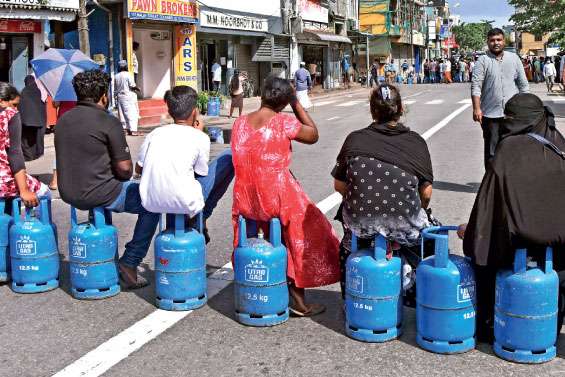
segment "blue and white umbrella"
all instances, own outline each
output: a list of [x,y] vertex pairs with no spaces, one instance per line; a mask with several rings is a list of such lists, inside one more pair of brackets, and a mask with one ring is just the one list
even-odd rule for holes
[[50,48],[31,61],[32,68],[37,78],[41,81],[52,97],[54,101],[76,101],[77,99],[72,83],[73,78],[76,74],[86,70],[99,69],[99,65],[92,60],[79,50],[71,49],[60,49]]

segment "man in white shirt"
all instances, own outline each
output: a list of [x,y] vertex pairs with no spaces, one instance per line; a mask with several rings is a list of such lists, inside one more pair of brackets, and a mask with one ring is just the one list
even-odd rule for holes
[[222,70],[221,65],[216,61],[215,60],[211,68],[213,86],[213,90],[217,92],[219,90],[221,82],[221,78]]
[[446,59],[445,64],[445,71],[444,73],[445,77],[445,81],[448,85],[449,84],[453,82],[452,77],[452,72],[451,74],[452,68],[452,64],[450,60],[448,59]]
[[134,80],[137,85],[138,83],[139,63],[136,53],[139,47],[139,43],[134,41],[132,45],[133,52],[132,53],[132,64],[134,76]]
[[548,91],[549,94],[553,91],[553,87],[557,73],[556,68],[551,58],[547,57],[545,62],[544,69],[543,67],[543,72],[545,79]]
[[[185,214],[190,218],[202,211],[205,220],[211,215],[218,202],[225,193],[234,177],[231,150],[227,149],[208,165],[210,146],[209,136],[203,132],[204,126],[196,108],[197,94],[195,90],[187,86],[177,86],[165,94],[165,100],[174,123],[157,128],[147,136],[141,148],[136,166],[136,173],[141,175],[140,194],[143,207],[152,213]],[[207,243],[209,238],[205,227],[204,232]]]

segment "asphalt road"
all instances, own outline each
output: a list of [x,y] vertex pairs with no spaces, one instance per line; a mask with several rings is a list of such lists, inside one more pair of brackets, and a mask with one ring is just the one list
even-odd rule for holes
[[[124,292],[113,298],[101,301],[77,301],[70,296],[66,258],[62,263],[62,288],[44,294],[32,295],[14,295],[7,285],[0,286],[0,376],[50,376],[60,372],[59,376],[113,376],[377,376],[565,376],[565,336],[561,335],[560,355],[552,362],[537,366],[518,365],[502,361],[493,355],[489,346],[480,343],[476,350],[462,355],[442,356],[422,351],[415,343],[415,312],[405,308],[404,334],[398,340],[382,344],[366,344],[349,339],[344,335],[342,305],[337,285],[307,291],[307,298],[328,306],[325,314],[309,319],[291,318],[287,323],[271,328],[247,328],[234,321],[232,289],[229,269],[218,269],[229,262],[232,249],[231,198],[230,193],[222,200],[208,224],[212,241],[208,247],[210,299],[207,306],[190,313],[174,313],[159,311],[154,307],[154,285],[136,292]],[[401,90],[408,110],[404,120],[411,128],[428,137],[435,173],[434,192],[431,205],[435,214],[445,225],[466,222],[483,173],[481,131],[471,120],[468,85],[448,85],[403,86]],[[368,90],[362,90],[314,101],[318,105],[310,112],[320,128],[321,140],[314,146],[294,145],[292,170],[314,202],[318,203],[333,194],[333,182],[329,173],[342,143],[348,132],[369,125]],[[54,217],[59,227],[61,254],[68,255],[66,236],[69,225],[69,207],[61,201],[54,199]],[[114,220],[119,229],[120,247],[131,238],[135,217],[131,215],[115,215]],[[49,146],[45,157],[28,165],[32,174],[49,174],[53,156],[53,148]],[[151,248],[143,266],[145,277],[153,279],[153,251]],[[565,116],[565,101],[557,97],[543,96]],[[134,156],[143,138],[128,138]],[[336,209],[330,199],[325,202],[328,218],[333,218]],[[460,242],[452,239],[453,252],[460,252]],[[335,229],[341,232],[339,224],[334,222]],[[222,147],[214,146],[216,153]]]

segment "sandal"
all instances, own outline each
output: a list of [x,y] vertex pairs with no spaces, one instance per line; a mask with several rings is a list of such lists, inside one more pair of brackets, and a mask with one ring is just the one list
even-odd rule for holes
[[308,306],[307,304],[308,310],[304,311],[299,310],[294,308],[290,305],[289,309],[292,315],[298,317],[311,317],[322,313],[325,312],[326,308],[324,305],[320,304],[309,304]]

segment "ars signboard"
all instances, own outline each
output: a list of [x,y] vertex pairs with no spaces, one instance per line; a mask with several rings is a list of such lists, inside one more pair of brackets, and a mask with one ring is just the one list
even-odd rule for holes
[[162,21],[166,21],[178,23],[194,23],[198,21],[198,7],[195,0],[127,0],[127,14],[129,19],[134,19]]

